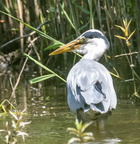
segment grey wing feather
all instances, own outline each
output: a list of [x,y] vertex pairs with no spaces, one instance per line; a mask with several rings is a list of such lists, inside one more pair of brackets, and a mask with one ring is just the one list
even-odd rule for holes
[[[81,108],[85,111],[87,111],[89,109],[93,109],[93,110],[98,112],[103,113],[107,112],[108,110],[116,107],[116,95],[113,86],[111,77],[109,73],[105,67],[97,62],[95,62],[91,60],[82,60],[74,66],[70,72],[67,79],[68,99],[68,103],[70,107],[71,110],[75,113],[76,113],[76,110]],[[112,101],[111,96],[115,97],[114,98],[114,103],[110,101]],[[113,90],[109,90],[112,89],[113,87]]]

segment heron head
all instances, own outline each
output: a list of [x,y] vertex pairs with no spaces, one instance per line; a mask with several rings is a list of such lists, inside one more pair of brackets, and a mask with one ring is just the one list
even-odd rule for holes
[[59,48],[51,53],[50,54],[50,55],[54,55],[62,53],[69,51],[75,51],[81,54],[85,54],[86,55],[87,53],[89,58],[89,55],[95,56],[95,55],[99,57],[109,48],[110,44],[105,35],[100,31],[95,29],[90,29],[92,30],[89,30],[85,32],[76,39]]

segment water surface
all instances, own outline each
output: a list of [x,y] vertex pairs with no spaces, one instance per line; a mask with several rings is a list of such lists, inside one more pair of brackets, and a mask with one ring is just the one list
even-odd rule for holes
[[[74,137],[67,132],[67,127],[75,127],[74,122],[75,122],[75,118],[70,111],[67,105],[65,85],[60,83],[56,80],[55,84],[59,83],[59,87],[50,86],[50,82],[43,83],[38,85],[31,85],[25,80],[26,78],[24,77],[24,81],[21,81],[16,92],[15,101],[14,105],[19,109],[23,110],[26,106],[27,108],[28,115],[25,116],[25,121],[31,121],[31,124],[26,126],[25,131],[30,135],[26,139],[25,143],[28,144],[66,144],[71,137]],[[118,104],[117,108],[109,118],[106,127],[105,131],[101,131],[93,130],[94,137],[95,139],[94,144],[132,144],[140,144],[140,104],[135,103],[135,99],[124,99],[118,98]],[[1,100],[10,97],[10,84],[7,84],[11,76],[5,76],[4,78],[0,77],[2,81],[1,90],[0,97],[1,95]],[[8,116],[4,117],[0,117],[0,129],[3,129],[6,121],[12,121]],[[0,135],[0,143],[3,143],[2,137]]]

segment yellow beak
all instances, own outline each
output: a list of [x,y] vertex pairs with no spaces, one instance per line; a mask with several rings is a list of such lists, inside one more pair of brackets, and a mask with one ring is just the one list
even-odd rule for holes
[[82,39],[78,39],[68,43],[65,45],[57,49],[48,55],[55,55],[70,51],[71,50],[77,49],[78,48],[83,44],[85,43],[85,39],[83,37]]

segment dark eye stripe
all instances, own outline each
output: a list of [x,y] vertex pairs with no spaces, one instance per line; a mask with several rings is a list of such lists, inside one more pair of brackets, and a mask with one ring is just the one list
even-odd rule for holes
[[100,38],[104,39],[106,44],[110,46],[110,44],[107,39],[106,36],[105,36],[98,32],[94,31],[87,31],[89,32],[85,32],[85,33],[81,35],[84,37],[90,39],[96,38]]

